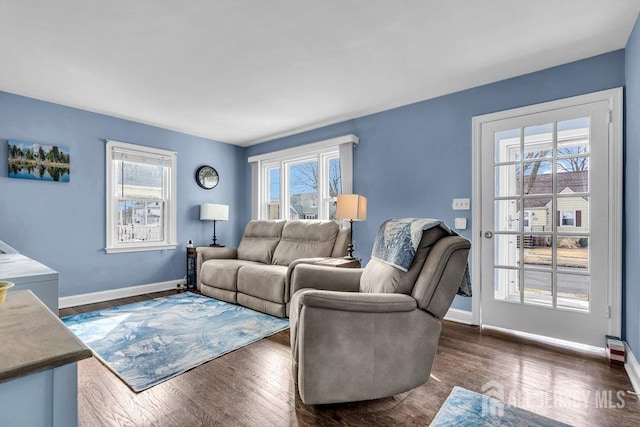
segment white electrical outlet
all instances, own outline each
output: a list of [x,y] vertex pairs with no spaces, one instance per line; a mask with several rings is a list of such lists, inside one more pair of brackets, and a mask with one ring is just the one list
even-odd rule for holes
[[452,209],[455,210],[470,210],[470,199],[468,198],[463,198],[459,199],[453,199],[452,204]]

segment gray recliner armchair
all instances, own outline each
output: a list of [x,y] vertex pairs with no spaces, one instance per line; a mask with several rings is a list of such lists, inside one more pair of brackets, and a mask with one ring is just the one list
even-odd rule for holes
[[324,404],[368,400],[391,396],[414,388],[428,381],[441,331],[441,319],[447,312],[465,274],[470,243],[467,239],[453,235],[440,228],[432,228],[423,233],[410,268],[405,273],[372,257],[365,269],[346,269],[300,264],[292,271],[290,317],[293,378],[304,404]]

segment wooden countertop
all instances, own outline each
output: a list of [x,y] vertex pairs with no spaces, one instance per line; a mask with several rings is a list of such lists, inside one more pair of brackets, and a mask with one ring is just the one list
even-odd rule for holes
[[93,356],[91,350],[83,343],[29,290],[21,291],[8,292],[4,304],[0,304],[0,382],[61,366]]

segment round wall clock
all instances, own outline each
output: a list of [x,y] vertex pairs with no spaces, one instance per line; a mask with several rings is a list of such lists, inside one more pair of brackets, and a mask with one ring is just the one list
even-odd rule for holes
[[217,172],[212,166],[205,165],[198,168],[195,174],[196,181],[199,186],[204,189],[212,189],[218,184],[219,180],[219,176]]

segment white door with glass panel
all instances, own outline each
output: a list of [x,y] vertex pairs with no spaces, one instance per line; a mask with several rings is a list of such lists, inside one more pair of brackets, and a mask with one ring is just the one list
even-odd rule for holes
[[542,335],[601,347],[609,330],[609,186],[609,122],[610,106],[607,100],[486,122],[481,127],[481,286],[481,308],[482,324]]

